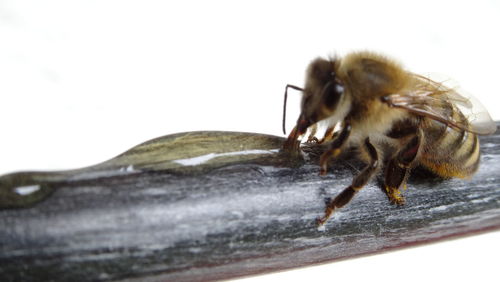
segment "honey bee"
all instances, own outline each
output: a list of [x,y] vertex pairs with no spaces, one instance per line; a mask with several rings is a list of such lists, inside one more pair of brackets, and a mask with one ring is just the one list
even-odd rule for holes
[[[291,88],[303,92],[300,115],[284,146],[285,151],[297,153],[300,149],[300,138],[310,131],[308,142],[328,143],[328,149],[320,156],[320,174],[325,175],[329,163],[337,158],[348,147],[354,146],[359,153],[359,158],[367,164],[362,171],[354,177],[352,183],[328,203],[323,216],[317,219],[318,225],[323,225],[334,211],[344,206],[382,169],[384,170],[384,191],[391,203],[401,205],[405,204],[405,199],[399,190],[405,186],[411,169],[417,166],[421,166],[444,178],[469,178],[478,168],[480,156],[478,135],[493,134],[496,130],[496,126],[487,112],[480,104],[474,104],[456,89],[421,75],[415,74],[406,70],[396,61],[371,52],[355,52],[341,58],[335,57],[327,59],[317,58],[311,62],[306,72],[305,88],[290,85],[286,85],[283,119],[283,128],[285,132],[285,121],[287,90]],[[318,124],[324,124],[327,128],[324,136],[320,141],[314,136]]]

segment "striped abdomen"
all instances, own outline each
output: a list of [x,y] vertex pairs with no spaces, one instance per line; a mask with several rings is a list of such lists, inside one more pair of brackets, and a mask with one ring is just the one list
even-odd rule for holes
[[[480,154],[479,147],[479,141],[477,135],[468,131],[449,127],[442,123],[432,120],[427,119],[424,123],[424,146],[420,156],[420,164],[437,174],[443,177],[456,177],[463,178],[470,177],[477,169],[479,165]],[[455,120],[460,120],[463,124],[467,124],[466,119],[460,111],[453,111],[451,114],[455,115]]]

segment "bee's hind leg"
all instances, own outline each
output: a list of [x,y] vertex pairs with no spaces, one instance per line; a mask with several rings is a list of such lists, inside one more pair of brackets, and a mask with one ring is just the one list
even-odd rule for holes
[[416,134],[397,154],[396,157],[390,160],[387,165],[385,171],[384,191],[388,197],[390,202],[399,205],[403,205],[405,202],[405,198],[401,195],[400,188],[406,186],[406,181],[409,175],[410,168],[418,153],[421,144],[420,140],[421,140],[420,134]]
[[370,143],[369,138],[365,138],[364,147],[367,151],[370,157],[370,162],[353,180],[351,185],[346,188],[338,195],[332,200],[328,203],[323,217],[317,219],[317,224],[320,226],[324,224],[335,210],[344,206],[349,202],[358,191],[362,189],[373,176],[377,170],[379,165],[377,152],[374,146]]

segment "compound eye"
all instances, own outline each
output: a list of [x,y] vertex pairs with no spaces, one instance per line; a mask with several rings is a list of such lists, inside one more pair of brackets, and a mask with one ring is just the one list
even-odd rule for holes
[[324,87],[322,91],[323,95],[322,96],[324,105],[330,109],[334,109],[337,105],[340,99],[344,92],[344,88],[341,84],[334,80],[329,82],[324,86]]

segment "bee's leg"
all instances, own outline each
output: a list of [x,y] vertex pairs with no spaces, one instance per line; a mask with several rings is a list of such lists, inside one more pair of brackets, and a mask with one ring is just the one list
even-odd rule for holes
[[309,135],[306,142],[309,143],[318,143],[318,139],[315,137],[317,130],[317,124],[313,124],[310,128],[310,130]]
[[322,139],[317,141],[318,144],[323,144],[321,143],[327,142],[332,140],[337,136],[336,133],[334,133],[335,126],[331,126],[333,127],[328,127]]
[[349,136],[351,131],[351,127],[349,123],[346,122],[343,127],[342,131],[340,133],[333,141],[330,145],[329,149],[322,154],[320,158],[320,175],[322,175],[326,174],[328,166],[328,162],[333,158],[336,158],[341,153],[341,149],[342,147],[346,142]]
[[300,141],[297,139],[300,137],[298,133],[297,126],[295,126],[289,135],[283,146],[283,150],[287,152],[293,153],[297,153],[299,151],[300,147]]
[[319,138],[315,137],[317,129],[317,128],[316,124],[311,127],[311,132],[309,136],[308,135],[307,143],[313,143],[320,144],[333,140],[337,135],[338,134],[334,133],[335,126],[329,127],[326,130],[322,139],[317,139]]
[[420,134],[418,134],[410,140],[397,154],[396,157],[389,161],[385,170],[385,182],[384,184],[385,192],[392,204],[403,205],[405,201],[404,197],[401,195],[400,188],[406,185],[406,181],[408,177],[410,168],[418,153],[420,145]]
[[332,200],[328,204],[325,210],[325,213],[323,217],[317,219],[317,224],[322,225],[326,222],[333,212],[335,210],[342,207],[348,203],[358,191],[362,189],[372,177],[377,170],[379,165],[377,152],[374,146],[370,143],[369,138],[365,138],[364,147],[367,151],[370,158],[370,162],[353,180],[351,185],[346,188]]

